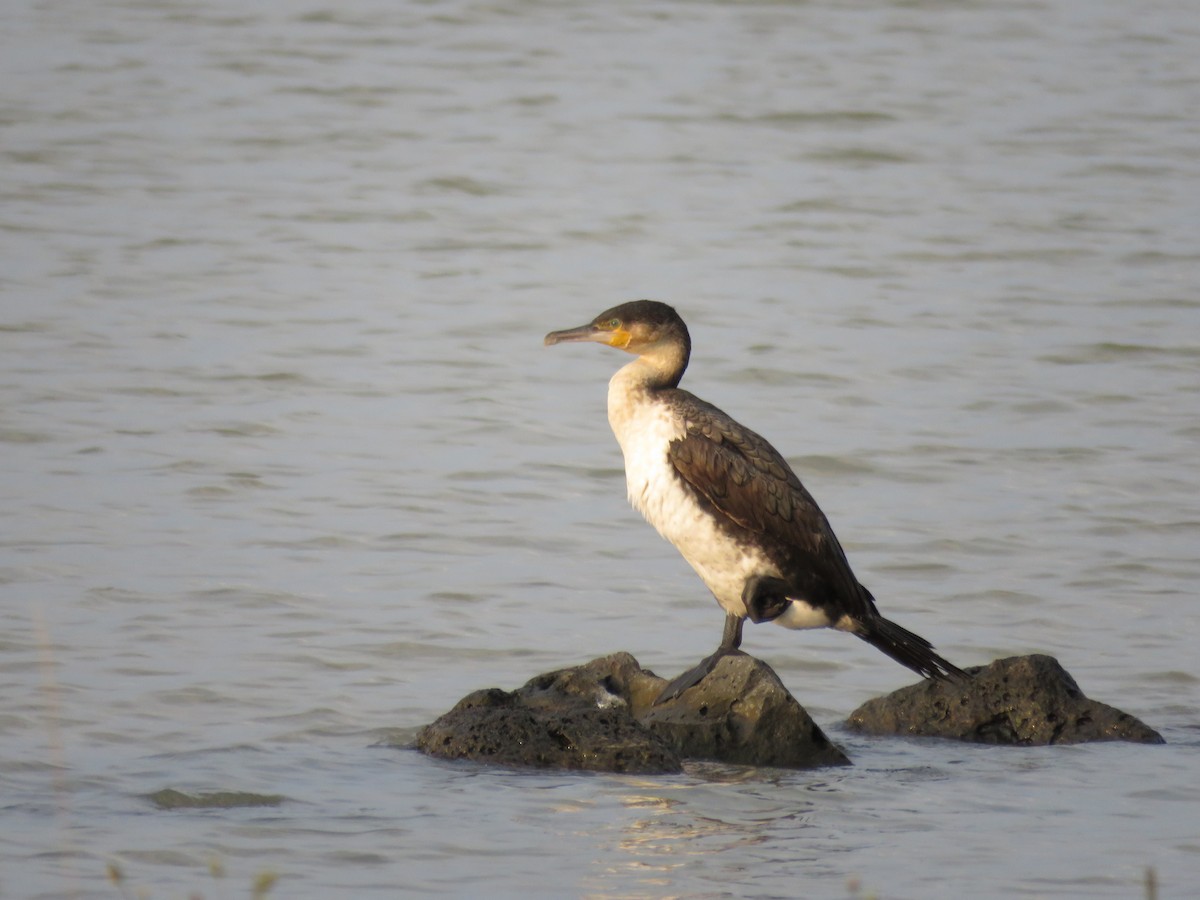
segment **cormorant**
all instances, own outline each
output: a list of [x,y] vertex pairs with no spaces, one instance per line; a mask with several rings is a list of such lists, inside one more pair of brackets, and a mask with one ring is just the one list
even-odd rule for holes
[[830,627],[856,635],[925,678],[966,677],[962,671],[936,653],[929,642],[879,614],[872,593],[858,582],[825,515],[778,451],[763,438],[712,405],[678,387],[690,358],[691,342],[685,323],[673,308],[658,301],[638,300],[610,308],[582,327],[552,332],[544,338],[547,346],[565,342],[598,342],[636,355],[610,379],[607,416],[624,455],[629,501],[674,546],[701,577],[727,615],[718,651],[668,685],[659,700],[676,696],[702,679],[723,655],[738,652],[744,621],[773,622],[791,629]]

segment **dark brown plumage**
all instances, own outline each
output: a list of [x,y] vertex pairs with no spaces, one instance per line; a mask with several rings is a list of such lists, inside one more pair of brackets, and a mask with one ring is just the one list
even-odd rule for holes
[[845,613],[857,618],[878,614],[873,603],[854,577],[843,550],[822,510],[780,454],[761,435],[741,426],[722,411],[684,391],[677,391],[679,403],[669,394],[662,399],[680,409],[686,423],[687,435],[668,444],[667,458],[684,482],[719,514],[751,536],[783,571],[783,578],[794,591],[827,608],[832,622]]

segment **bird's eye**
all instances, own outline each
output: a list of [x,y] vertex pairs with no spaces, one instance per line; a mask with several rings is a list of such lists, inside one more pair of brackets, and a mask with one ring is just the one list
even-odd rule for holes
[[620,326],[621,323],[619,318],[613,318],[606,323],[608,327],[615,330]]

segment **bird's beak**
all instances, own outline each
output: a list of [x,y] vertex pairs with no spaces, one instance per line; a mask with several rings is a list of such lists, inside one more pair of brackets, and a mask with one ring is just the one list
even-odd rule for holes
[[612,341],[613,333],[602,330],[590,323],[579,327],[548,333],[544,340],[544,346],[550,346],[565,342],[594,342],[608,344]]

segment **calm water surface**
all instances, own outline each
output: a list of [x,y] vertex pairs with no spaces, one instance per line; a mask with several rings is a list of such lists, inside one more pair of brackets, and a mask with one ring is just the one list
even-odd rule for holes
[[[1164,897],[1189,897],[1200,876],[1200,552],[1200,18],[1185,0],[910,3],[270,2],[14,2],[0,10],[0,292],[0,616],[0,897],[246,896],[259,873],[277,873],[277,896],[748,897],[1140,897],[1150,867]],[[696,348],[687,385],[773,439],[817,495],[882,607],[963,666],[1030,651],[1055,654],[1089,693],[1159,727],[1169,745],[1002,749],[851,736],[839,724],[860,701],[910,682],[908,672],[844,635],[750,628],[746,647],[769,661],[857,764],[848,770],[791,773],[699,765],[680,777],[650,779],[521,773],[439,763],[380,743],[407,737],[477,686],[516,687],[536,673],[624,648],[665,674],[684,669],[716,644],[721,614],[692,573],[627,507],[618,451],[604,420],[605,381],[622,359],[599,347],[541,348],[541,335],[642,295],[675,303],[691,325]],[[161,811],[145,796],[161,788],[282,794],[280,807]]]

